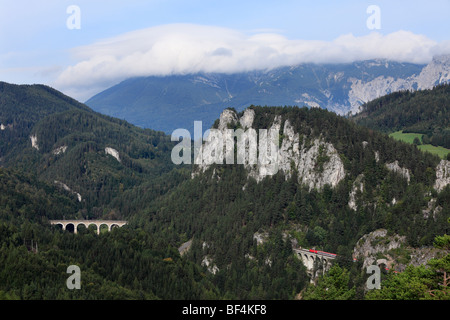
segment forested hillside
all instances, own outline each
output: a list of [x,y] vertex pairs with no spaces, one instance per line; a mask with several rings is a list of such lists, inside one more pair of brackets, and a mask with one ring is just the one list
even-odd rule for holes
[[[81,229],[77,235],[62,231],[50,225],[48,220],[65,218],[90,219],[117,219],[137,213],[144,204],[163,194],[187,177],[182,168],[173,168],[170,158],[171,143],[169,137],[160,132],[135,127],[123,121],[95,113],[87,107],[46,86],[19,86],[2,83],[0,95],[0,122],[3,126],[0,132],[1,158],[0,179],[0,266],[0,299],[197,299],[217,297],[214,287],[202,276],[200,267],[181,259],[176,249],[159,240],[160,235],[145,233],[137,227],[127,227],[97,236],[95,230]],[[67,266],[76,263],[83,271],[83,290],[69,291],[65,284]],[[131,189],[136,190],[132,198],[128,197]],[[113,152],[108,153],[104,150],[109,147]]]
[[[218,297],[214,288],[205,278],[201,268],[188,261],[180,259],[178,251],[158,242],[158,235],[147,233],[140,229],[124,227],[97,236],[96,231],[89,229],[80,229],[78,234],[63,232],[56,227],[49,225],[48,220],[72,215],[80,206],[77,202],[63,194],[56,187],[37,181],[32,177],[0,167],[0,299],[121,299],[205,299]],[[79,266],[82,271],[82,290],[68,290],[65,283],[68,276],[67,267],[73,264]]]
[[[364,289],[366,274],[361,261],[353,262],[353,250],[361,237],[382,227],[391,235],[405,237],[406,245],[413,247],[433,246],[437,236],[448,234],[450,188],[445,176],[439,175],[439,165],[446,162],[431,154],[421,152],[413,145],[396,141],[384,134],[360,126],[331,112],[316,108],[250,106],[245,111],[225,110],[214,126],[229,129],[265,129],[279,126],[280,158],[283,162],[275,175],[262,175],[257,166],[215,164],[208,166],[173,165],[170,154],[175,143],[164,133],[135,127],[123,121],[98,114],[60,94],[41,86],[11,86],[4,84],[1,109],[2,167],[0,171],[0,298],[12,299],[275,299],[314,298],[306,268],[293,251],[294,247],[312,248],[337,253],[336,267],[330,275],[347,279],[342,296],[348,299],[364,299],[367,293]],[[50,225],[48,219],[65,218],[84,219],[125,219],[128,225],[98,235],[91,229],[81,229],[75,234]],[[81,290],[68,290],[65,283],[68,276],[65,269],[72,264],[80,266],[82,274]],[[44,110],[29,118],[27,108],[32,109],[34,100]],[[47,111],[44,105],[50,104],[56,98],[55,107]],[[9,104],[21,106],[17,115]],[[341,175],[334,177],[333,168],[339,168]]]
[[35,124],[47,116],[52,114],[66,111],[71,109],[80,110],[90,110],[88,107],[78,102],[47,86],[41,85],[25,85],[21,86],[0,82],[0,123],[1,127],[0,152],[0,164],[7,162],[9,158],[22,153],[30,138],[31,130]]
[[122,193],[139,185],[144,182],[157,181],[160,176],[173,168],[170,158],[170,151],[173,145],[169,137],[161,132],[136,127],[124,121],[99,114],[70,98],[48,87],[39,85],[31,86],[19,86],[2,83],[0,94],[0,122],[2,126],[0,133],[0,164],[4,166],[18,168],[51,184],[57,185],[66,190],[85,205],[77,217],[98,217],[104,214],[105,206]]
[[395,92],[374,100],[363,105],[361,113],[357,114],[353,118],[357,123],[366,127],[388,133],[396,132],[401,130],[405,133],[416,133],[423,134],[421,143],[450,148],[450,84],[443,84],[428,90]]
[[[251,107],[255,112],[253,128],[268,128],[276,117],[280,116],[283,122],[289,120],[306,143],[312,145],[314,139],[320,138],[330,142],[335,146],[343,162],[347,175],[335,188],[326,185],[322,190],[312,190],[298,182],[298,176],[295,169],[290,179],[280,172],[257,183],[242,165],[214,165],[191,180],[185,182],[164,196],[156,200],[144,210],[145,215],[135,215],[132,220],[150,233],[160,233],[175,246],[193,238],[193,244],[188,256],[198,264],[206,264],[213,275],[212,280],[224,296],[237,298],[290,298],[305,285],[305,278],[300,274],[301,266],[292,254],[291,241],[302,247],[308,248],[312,247],[339,254],[346,269],[353,270],[351,284],[361,286],[362,275],[356,264],[351,264],[353,247],[361,236],[379,228],[387,228],[390,232],[406,236],[409,246],[432,246],[435,236],[448,232],[447,219],[450,213],[445,193],[439,193],[433,189],[436,174],[435,169],[440,159],[430,154],[423,154],[413,146],[393,140],[387,136],[355,125],[351,122],[330,112],[318,109],[296,108],[273,108]],[[435,198],[442,211],[432,219],[424,219],[422,210],[427,207],[430,198]],[[348,206],[355,181],[362,177],[364,188],[356,194],[357,209]],[[398,172],[389,170],[386,164],[396,161],[410,172],[410,181]],[[261,236],[266,241],[261,244],[255,239]],[[238,128],[239,122],[234,127],[228,123],[228,128]]]

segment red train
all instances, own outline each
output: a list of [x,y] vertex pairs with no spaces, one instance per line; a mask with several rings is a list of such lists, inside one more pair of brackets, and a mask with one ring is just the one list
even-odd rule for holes
[[[309,249],[309,252],[318,254],[331,257],[337,257],[337,254],[321,251],[319,250]],[[354,259],[352,260],[355,262],[358,260]]]
[[[309,252],[317,254],[319,254],[332,257],[336,257],[337,255],[337,254],[321,251],[319,250],[309,249]],[[389,271],[389,269],[387,267],[383,268],[387,271]],[[399,272],[394,270],[394,271],[392,272],[397,273]],[[352,260],[355,262],[358,260],[354,259]]]
[[336,257],[338,255],[331,253],[322,251],[311,249],[309,249],[309,252],[323,255],[332,257]]

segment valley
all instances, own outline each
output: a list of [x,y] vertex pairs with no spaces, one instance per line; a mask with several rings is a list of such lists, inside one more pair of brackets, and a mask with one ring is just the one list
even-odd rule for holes
[[[124,120],[101,114],[49,87],[40,85],[15,85],[2,82],[0,86],[0,187],[0,299],[127,299],[200,300],[221,299],[244,300],[341,299],[354,300],[387,298],[400,299],[406,293],[413,299],[446,298],[447,290],[439,285],[442,267],[448,263],[448,234],[450,211],[450,161],[445,157],[419,150],[415,144],[395,140],[387,134],[394,133],[395,138],[405,138],[403,132],[417,128],[427,128],[429,142],[444,141],[447,116],[447,84],[424,91],[395,93],[370,101],[355,117],[346,117],[321,108],[249,105],[243,109],[224,108],[210,126],[226,136],[227,130],[248,132],[272,129],[278,131],[277,171],[270,171],[267,163],[259,162],[226,163],[227,145],[203,143],[203,161],[175,164],[170,156],[177,142],[164,132],[139,127]],[[99,234],[91,228],[80,228],[76,233],[53,226],[51,220],[124,220],[127,224]],[[387,108],[387,115],[381,112],[380,101],[384,105],[402,105],[398,101],[409,101],[410,113],[400,112],[415,119],[416,105],[433,111],[425,102],[440,109],[427,115],[424,123],[391,116],[395,108]],[[302,248],[331,253],[337,256],[324,274],[318,259],[307,263],[295,253]],[[381,274],[382,290],[368,290],[366,267],[374,263],[393,271]],[[65,284],[69,264],[79,266],[83,278],[80,290],[68,290]],[[412,291],[408,285],[395,285],[396,278],[409,283],[411,276],[423,289]],[[440,121],[428,126],[436,112]],[[38,250],[30,250],[26,243],[38,244]],[[386,126],[385,118],[398,120],[392,125]],[[385,131],[374,128],[381,122]],[[374,105],[377,114],[369,116]],[[323,289],[335,283],[328,293]],[[419,105],[410,99],[421,99]],[[233,149],[234,158],[239,150]]]
[[305,311],[316,316],[365,316],[365,311],[408,320],[420,309],[445,316],[450,298],[450,35],[450,1],[263,1],[43,1],[0,1],[0,143],[0,300],[3,315],[30,317],[66,316],[116,318],[122,313],[149,318],[250,318],[280,319],[305,316]]

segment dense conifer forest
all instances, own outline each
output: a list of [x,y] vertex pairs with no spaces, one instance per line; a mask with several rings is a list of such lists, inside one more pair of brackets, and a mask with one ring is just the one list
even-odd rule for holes
[[[289,122],[306,142],[319,137],[335,146],[347,175],[337,186],[311,190],[298,182],[298,172],[286,179],[282,171],[259,182],[249,177],[245,167],[237,165],[215,165],[193,178],[191,165],[174,165],[170,158],[174,142],[164,133],[133,126],[124,121],[104,116],[45,86],[16,86],[2,83],[0,87],[0,122],[7,127],[0,134],[0,299],[283,299],[394,299],[449,298],[438,284],[442,281],[442,270],[448,270],[448,256],[431,262],[431,267],[411,267],[396,279],[394,274],[384,274],[385,291],[368,292],[364,289],[367,276],[360,261],[353,262],[352,249],[363,235],[380,228],[407,238],[407,245],[414,247],[434,246],[448,250],[450,186],[439,192],[433,188],[436,177],[437,156],[419,151],[414,145],[396,141],[385,134],[362,126],[326,110],[314,108],[249,106],[255,111],[254,128],[268,128],[276,115]],[[330,272],[312,285],[302,262],[293,252],[293,243],[304,248],[313,248],[336,253],[339,257]],[[91,219],[125,219],[128,225],[98,234],[91,228],[82,228],[75,234],[50,225],[49,220],[62,218]],[[68,265],[78,265],[82,273],[81,290],[67,290],[66,282]],[[348,205],[353,183],[360,175],[364,175],[364,188],[357,196],[358,210],[352,210]],[[423,212],[432,197],[442,209],[434,218],[424,219]],[[411,171],[411,180],[387,169],[386,164],[395,161]],[[191,240],[191,248],[181,255],[177,248]],[[120,156],[119,160],[104,151],[106,147],[114,148]],[[38,148],[32,146],[29,136],[36,136]],[[60,187],[55,180],[69,186],[72,192]],[[449,87],[438,88],[436,101],[441,101],[440,91]],[[256,234],[265,236],[262,244],[257,241]],[[67,147],[63,153],[53,152],[63,146]],[[320,288],[331,288],[326,295]],[[409,99],[412,93],[400,93]],[[411,280],[418,285],[412,289]]]

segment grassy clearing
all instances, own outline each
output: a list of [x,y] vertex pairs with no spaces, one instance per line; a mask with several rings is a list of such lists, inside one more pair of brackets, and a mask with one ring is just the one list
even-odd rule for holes
[[423,151],[427,151],[437,155],[442,158],[446,158],[447,154],[450,153],[450,149],[446,149],[446,148],[440,146],[438,147],[427,144],[428,145],[419,145],[418,148]]
[[[404,133],[401,131],[396,131],[398,132],[391,133],[390,136],[397,140],[400,140],[409,143],[413,144],[413,142],[416,137],[422,142],[422,140],[423,134],[413,133]],[[445,158],[450,151],[450,149],[447,149],[439,146],[439,147],[434,146],[429,144],[425,144],[425,145],[422,144],[417,146],[420,150],[432,153],[437,155],[442,158]]]
[[390,136],[397,140],[400,140],[408,143],[413,144],[413,142],[416,137],[422,142],[422,140],[423,134],[413,133],[404,133],[401,131],[396,131],[398,132],[391,133]]

